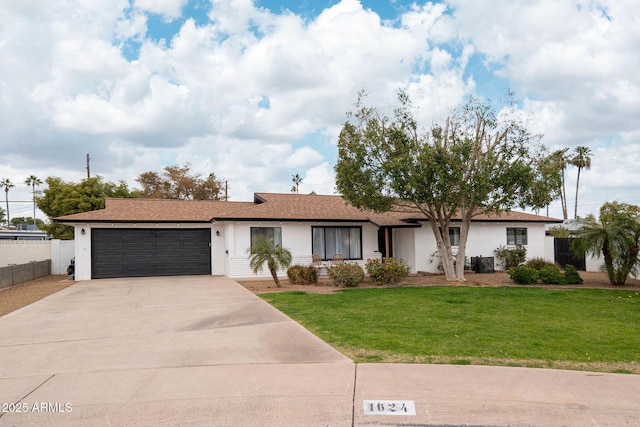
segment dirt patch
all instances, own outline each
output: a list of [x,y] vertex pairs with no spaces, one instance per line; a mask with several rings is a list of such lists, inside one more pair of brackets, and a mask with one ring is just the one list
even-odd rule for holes
[[67,279],[67,275],[51,275],[36,280],[0,290],[0,316],[10,313],[23,307],[70,286],[78,282]]
[[[520,285],[514,284],[505,271],[487,274],[476,274],[472,273],[466,274],[467,282],[447,282],[442,274],[413,275],[398,285],[384,286],[373,285],[368,278],[358,288],[400,287],[445,286],[518,287],[538,287],[552,289],[571,289],[590,288],[613,289],[640,289],[640,280],[628,279],[626,285],[622,287],[611,285],[605,272],[579,272],[584,281],[584,285]],[[328,277],[322,276],[316,285],[295,285],[290,283],[288,279],[281,279],[281,287],[276,287],[272,279],[262,278],[236,280],[246,288],[256,294],[292,291],[302,291],[312,293],[331,293],[341,289],[334,286]]]

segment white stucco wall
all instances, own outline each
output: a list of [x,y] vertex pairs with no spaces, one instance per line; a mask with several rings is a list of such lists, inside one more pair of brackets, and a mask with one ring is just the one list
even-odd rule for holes
[[[220,222],[212,224],[180,224],[178,228],[192,228],[211,227],[211,245],[212,275],[225,275],[229,277],[267,277],[271,274],[265,269],[256,275],[250,270],[247,249],[250,245],[250,227],[282,227],[282,236],[283,246],[291,251],[293,256],[292,264],[310,265],[312,257],[312,226],[362,226],[363,259],[355,261],[364,267],[367,259],[381,256],[377,251],[377,229],[373,224],[353,223],[326,223],[308,222],[302,223],[274,221],[270,222]],[[76,269],[76,280],[91,280],[91,232],[93,228],[176,228],[178,224],[150,224],[115,223],[113,224],[78,224],[74,226],[76,243],[75,247]],[[286,275],[286,270],[282,270],[279,275]],[[84,229],[85,233],[80,232]]]
[[[247,249],[250,245],[250,227],[282,227],[282,245],[293,253],[292,265],[310,265],[312,257],[312,226],[353,226],[362,227],[363,251],[361,260],[353,261],[364,267],[367,259],[380,257],[378,250],[378,230],[375,225],[368,223],[355,223],[286,222],[272,221],[253,222],[241,221],[237,222],[226,221],[210,224],[180,224],[178,228],[211,228],[211,244],[212,274],[238,278],[247,277],[269,277],[269,272],[265,269],[256,275],[250,270]],[[506,227],[527,227],[527,258],[540,257],[553,259],[553,252],[549,253],[549,244],[545,236],[544,224],[533,223],[485,222],[473,222],[470,230],[466,254],[469,259],[474,256],[495,256],[493,251],[500,246],[506,246]],[[431,257],[436,250],[435,239],[428,224],[424,224],[419,228],[398,228],[393,231],[394,256],[402,258],[411,266],[412,272],[422,271],[437,272],[438,260]],[[87,280],[91,279],[91,228],[177,228],[178,224],[115,224],[75,224],[75,234],[76,280]],[[500,270],[501,266],[496,258],[496,268]],[[286,271],[282,270],[279,275],[286,275]],[[80,233],[83,228],[86,234]],[[588,269],[590,264],[587,259]]]
[[0,240],[0,267],[16,264],[25,264],[31,262],[43,261],[51,258],[51,243],[47,240]]
[[[271,275],[266,268],[256,274],[250,269],[247,251],[250,245],[250,227],[282,227],[282,246],[292,252],[292,265],[310,265],[312,261],[312,226],[362,227],[363,260],[348,261],[358,263],[364,268],[367,259],[381,257],[378,251],[377,232],[377,227],[368,223],[332,223],[263,221],[261,222],[234,222],[226,225],[226,232],[230,234],[227,238],[228,249],[226,275],[230,277],[267,277]],[[286,276],[286,270],[280,270],[277,275]]]
[[412,273],[416,273],[415,238],[417,229],[413,228],[403,228],[401,229],[393,229],[393,254],[394,258],[402,258],[411,268]]
[[75,242],[72,240],[65,240],[54,239],[50,240],[0,240],[0,268],[12,264],[25,264],[34,261],[43,261],[49,259],[51,260],[51,274],[56,275],[64,275],[75,253]]
[[[466,249],[466,255],[468,259],[479,256],[495,258],[494,263],[496,270],[503,269],[500,261],[495,257],[494,250],[501,246],[507,246],[506,228],[527,228],[527,259],[538,257],[546,257],[545,234],[544,224],[532,223],[488,222],[472,222],[469,232]],[[431,229],[426,223],[420,228],[415,230],[415,271],[437,272],[439,261],[433,254],[437,249],[435,238]],[[454,228],[460,224],[451,223]],[[453,252],[456,253],[456,247]]]

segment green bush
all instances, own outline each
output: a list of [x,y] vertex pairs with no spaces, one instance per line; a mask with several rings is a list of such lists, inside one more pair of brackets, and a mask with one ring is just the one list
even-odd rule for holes
[[565,282],[563,273],[560,271],[559,267],[554,264],[550,264],[541,268],[538,273],[540,279],[542,283],[549,284],[562,284]]
[[357,264],[344,263],[344,264],[333,266],[327,268],[327,273],[335,286],[344,287],[357,287],[364,279],[364,270]]
[[535,269],[539,271],[544,267],[548,266],[549,265],[555,265],[555,264],[543,258],[538,257],[530,259],[526,263],[526,265]]
[[378,284],[389,284],[396,283],[407,277],[410,272],[410,268],[402,258],[384,258],[382,259],[368,259],[365,267],[373,283]]
[[502,260],[505,271],[513,267],[518,266],[524,263],[526,259],[526,247],[522,245],[516,245],[515,248],[510,248],[501,246],[494,250],[496,257]]
[[528,266],[524,265],[518,265],[520,266],[513,267],[509,270],[509,274],[512,281],[518,284],[532,284],[537,282],[539,277],[538,275],[538,271]]
[[296,265],[291,267],[287,270],[287,275],[290,281],[290,283],[304,285],[313,284],[317,283],[318,279],[318,270],[316,267],[312,266],[305,267],[305,266]]
[[565,283],[568,284],[583,284],[583,280],[576,268],[572,265],[566,265],[565,270]]

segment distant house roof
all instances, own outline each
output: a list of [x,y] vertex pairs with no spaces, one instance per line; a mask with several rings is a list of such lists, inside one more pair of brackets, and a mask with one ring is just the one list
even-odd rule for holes
[[[310,221],[333,222],[370,222],[378,226],[405,227],[417,226],[420,221],[426,221],[426,216],[412,212],[400,212],[378,213],[368,210],[361,210],[346,203],[342,196],[256,193],[252,202],[197,201],[156,199],[106,199],[104,209],[58,217],[55,221],[65,223],[90,222],[188,222],[197,223],[229,220],[240,221]],[[511,211],[496,215],[482,215],[475,217],[473,221],[499,221],[552,223],[563,222],[558,219]]]

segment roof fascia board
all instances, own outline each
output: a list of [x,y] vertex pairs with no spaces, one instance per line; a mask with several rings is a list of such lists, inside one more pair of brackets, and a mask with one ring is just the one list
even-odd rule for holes
[[[484,219],[480,219],[472,218],[470,222],[480,223],[478,222],[498,223],[502,222],[507,223],[542,223],[546,224],[551,223],[562,223],[564,220],[556,219],[546,220],[524,219],[510,219],[506,218]],[[412,221],[423,222],[429,221],[426,219],[419,219],[413,218]],[[449,222],[454,223],[460,223],[463,221],[458,219],[453,219]]]
[[129,224],[133,223],[138,224],[167,224],[174,223],[197,224],[211,224],[213,220],[209,221],[191,220],[84,220],[62,221],[54,219],[54,223],[55,222],[68,225],[79,224],[92,224],[90,223],[103,224],[107,223],[114,224]]
[[224,221],[251,222],[258,222],[256,221],[265,222],[341,222],[345,223],[350,222],[357,222],[361,223],[372,222],[365,219],[326,219],[304,218],[283,219],[281,218],[235,218],[219,217],[212,220],[213,221],[221,222]]

